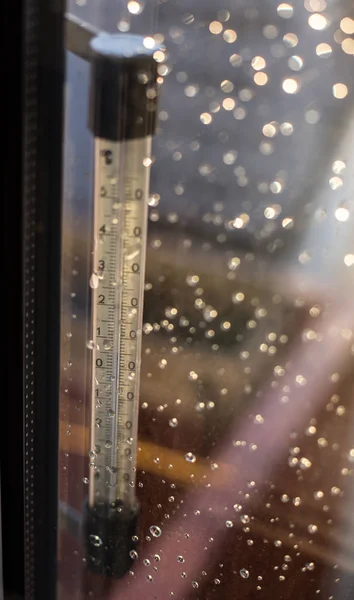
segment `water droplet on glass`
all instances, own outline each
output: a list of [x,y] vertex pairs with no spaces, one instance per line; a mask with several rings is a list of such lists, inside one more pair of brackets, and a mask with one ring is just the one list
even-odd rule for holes
[[294,10],[293,6],[287,3],[280,3],[277,8],[277,12],[280,17],[285,19],[289,19],[293,17]]
[[178,426],[178,422],[177,418],[171,418],[169,421],[169,423],[170,427],[174,428]]
[[86,345],[88,349],[92,350],[97,349],[98,349],[98,347],[96,343],[92,340],[89,340]]
[[232,67],[240,67],[243,61],[242,57],[238,54],[234,54],[230,56],[229,61]]
[[155,526],[157,525],[152,525],[149,529],[152,536],[155,537],[160,537],[160,536],[162,532],[160,528],[161,527]]
[[100,537],[96,535],[91,534],[89,537],[90,542],[93,546],[98,547],[100,547],[103,543]]
[[295,47],[298,43],[298,37],[293,33],[288,33],[283,36],[283,42],[285,46],[291,48]]
[[250,522],[250,518],[249,516],[245,514],[246,515],[242,515],[241,514],[240,519],[243,524],[246,524]]
[[228,519],[225,523],[226,527],[228,528],[232,528],[233,526],[233,522],[229,520]]
[[189,452],[185,454],[185,460],[188,462],[192,463],[196,462],[196,457],[193,453]]
[[249,578],[249,571],[247,569],[243,568],[240,571],[240,573],[241,577],[245,579]]
[[97,274],[96,273],[92,273],[89,283],[91,288],[93,289],[97,289],[99,286],[99,278]]
[[131,14],[136,15],[140,14],[143,10],[144,9],[144,5],[141,1],[135,0],[129,0],[127,4],[127,6],[128,10]]
[[317,13],[311,14],[308,19],[308,23],[311,28],[318,31],[324,30],[328,25],[328,20],[326,16],[322,14]]

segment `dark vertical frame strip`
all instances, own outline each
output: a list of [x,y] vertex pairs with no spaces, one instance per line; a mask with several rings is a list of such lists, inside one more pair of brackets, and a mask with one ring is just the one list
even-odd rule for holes
[[56,596],[57,508],[59,397],[60,322],[61,228],[62,149],[63,127],[64,35],[64,2],[60,0],[27,0],[24,21],[25,41],[24,62],[25,66],[24,113],[24,272],[24,381],[25,441],[25,570],[26,600],[54,600]]
[[34,598],[35,590],[35,549],[34,545],[35,535],[34,527],[35,521],[35,435],[36,385],[35,369],[36,325],[35,284],[36,256],[36,198],[37,138],[38,100],[39,24],[39,8],[37,0],[28,0],[24,5],[23,105],[23,294],[23,359],[24,381],[24,541],[24,562],[25,598]]
[[23,598],[24,584],[23,472],[24,468],[23,453],[23,383],[22,379],[23,367],[22,344],[23,335],[22,310],[23,235],[22,194],[23,185],[22,140],[23,134],[22,121],[23,69],[23,3],[19,2],[7,2],[3,4],[1,14],[4,25],[2,35],[4,53],[1,65],[3,107],[1,164],[2,168],[1,187],[2,185],[1,206],[3,213],[1,223],[3,249],[1,303],[2,329],[3,334],[2,371],[1,434],[0,438],[2,557],[4,596],[0,585],[0,598]]

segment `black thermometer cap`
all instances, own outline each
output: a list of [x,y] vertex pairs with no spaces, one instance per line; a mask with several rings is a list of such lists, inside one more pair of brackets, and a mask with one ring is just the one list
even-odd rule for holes
[[105,577],[122,578],[131,567],[134,561],[134,552],[137,546],[137,525],[139,510],[138,506],[134,508],[128,508],[121,505],[114,507],[104,504],[91,507],[87,504],[85,510],[85,521],[84,530],[87,566],[90,570]]
[[114,141],[121,141],[135,139],[153,135],[156,127],[157,95],[157,63],[153,55],[159,48],[154,45],[153,39],[129,34],[101,34],[90,40],[91,70],[90,113],[90,128],[95,136]]

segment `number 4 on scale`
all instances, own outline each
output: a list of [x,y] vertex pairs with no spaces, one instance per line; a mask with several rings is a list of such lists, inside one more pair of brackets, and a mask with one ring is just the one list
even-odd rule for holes
[[107,150],[107,149],[105,150],[101,150],[100,152],[100,156],[104,157],[105,161],[105,164],[108,165],[112,164],[113,158],[113,154],[111,150]]

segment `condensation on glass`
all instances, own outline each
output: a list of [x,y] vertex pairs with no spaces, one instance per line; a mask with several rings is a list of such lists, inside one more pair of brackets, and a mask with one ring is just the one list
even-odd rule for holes
[[[58,600],[163,598],[208,600],[233,598],[342,600],[352,598],[354,575],[354,409],[353,405],[354,179],[354,127],[353,100],[354,8],[348,0],[306,0],[297,3],[245,0],[80,0],[67,2],[68,20],[90,32],[85,46],[67,30],[64,163],[58,557]],[[102,132],[92,125],[93,66],[98,46],[105,59],[124,54],[124,63],[104,81]]]

